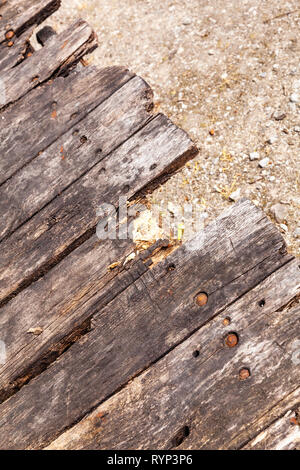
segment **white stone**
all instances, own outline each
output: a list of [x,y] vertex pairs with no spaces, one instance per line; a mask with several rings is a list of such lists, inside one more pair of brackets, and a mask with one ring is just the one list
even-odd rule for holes
[[262,168],[266,168],[270,163],[270,159],[267,157],[259,161],[259,166]]
[[283,224],[280,224],[280,228],[285,232],[289,231],[288,230],[288,229],[287,225]]
[[299,103],[300,99],[300,97],[298,93],[294,93],[289,97],[291,98],[289,98],[292,103]]
[[287,220],[288,212],[288,206],[280,203],[276,203],[278,204],[273,205],[270,209],[272,215],[279,224],[280,222],[280,224]]
[[251,152],[249,155],[249,157],[251,161],[258,160],[260,156],[259,153],[255,151],[256,152]]
[[234,202],[238,200],[240,197],[240,195],[241,191],[239,187],[238,189],[230,194],[229,199]]

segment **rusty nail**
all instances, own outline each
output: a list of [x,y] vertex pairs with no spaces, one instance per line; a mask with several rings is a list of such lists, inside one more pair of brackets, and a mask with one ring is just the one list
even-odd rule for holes
[[225,341],[226,347],[227,345],[230,349],[231,348],[235,347],[238,343],[238,337],[235,333],[231,333],[226,336]]
[[228,326],[231,322],[231,319],[229,317],[225,317],[227,318],[224,318],[223,323],[224,326]]
[[202,292],[198,294],[196,298],[196,301],[199,306],[203,306],[206,305],[207,301],[208,301],[208,297],[206,293]]
[[14,42],[13,41],[9,41],[7,44],[8,47],[12,47],[14,44]]
[[250,370],[246,368],[242,368],[239,373],[239,379],[241,380],[245,380],[250,377]]
[[295,425],[299,424],[298,423],[297,418],[296,417],[292,417],[291,419],[290,417],[290,424]]
[[11,31],[7,31],[5,35],[6,39],[8,40],[12,39],[15,34],[13,30],[9,30]]

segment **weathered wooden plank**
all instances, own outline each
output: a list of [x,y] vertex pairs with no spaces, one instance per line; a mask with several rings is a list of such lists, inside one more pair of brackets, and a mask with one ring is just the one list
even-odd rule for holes
[[0,43],[6,41],[6,33],[11,30],[18,36],[31,26],[40,24],[42,22],[49,16],[55,12],[60,7],[61,1],[59,0],[22,0],[22,3],[18,0],[12,0],[0,3],[0,10],[1,19],[0,26]]
[[224,445],[224,449],[244,449],[249,441],[251,442],[253,440],[274,422],[281,417],[287,413],[292,409],[296,409],[299,405],[299,397],[300,389],[298,388],[285,396],[280,399],[280,400],[275,406],[268,410],[268,412],[252,422],[248,423],[244,427],[234,438],[230,440]]
[[298,398],[298,402],[296,410],[290,410],[282,417],[277,420],[243,448],[245,450],[300,450],[300,421],[299,417],[300,409],[300,388],[297,389]]
[[[101,104],[75,127],[73,127],[59,138],[35,159],[31,161],[0,187],[0,209],[2,217],[0,223],[0,240],[9,234],[71,184],[111,152],[147,121],[150,117],[149,110],[152,105],[152,93],[148,85],[141,78],[137,77],[125,85]],[[48,120],[52,112],[48,108]]]
[[[0,145],[0,184],[2,184],[17,171],[36,157],[66,132],[86,117],[89,113],[134,76],[135,75],[121,67],[110,67],[100,70],[90,67],[79,72],[74,72],[66,77],[58,77],[52,82],[30,92],[21,100],[11,106],[1,114]],[[53,159],[50,148],[48,153],[32,165],[39,168],[42,174],[41,160]],[[60,164],[60,172],[65,170]],[[13,192],[8,184],[8,191]]]
[[6,43],[0,44],[0,72],[12,68],[24,59],[29,52],[32,52],[32,49],[30,45],[29,40],[33,32],[33,28],[29,28],[31,29],[27,30],[17,38],[14,40],[14,44],[10,48]]
[[2,89],[0,105],[0,109],[9,104],[16,101],[23,96],[29,91],[47,80],[54,75],[63,74],[71,65],[76,64],[81,57],[97,47],[97,40],[95,34],[89,25],[82,20],[79,20],[62,33],[50,39],[46,44],[43,49],[37,51],[25,61],[12,69],[0,73],[0,81]]
[[[108,131],[107,124],[115,118],[116,108],[111,109],[111,114],[102,114],[93,125],[95,132],[92,139],[82,144],[78,144],[81,136],[89,135],[87,130],[81,127],[81,131],[77,137],[77,146],[84,145],[85,151],[88,147],[94,152],[101,151],[97,158],[101,161],[83,177],[60,194],[49,204],[1,244],[2,257],[1,262],[1,299],[28,283],[45,272],[74,247],[74,243],[83,242],[82,237],[90,236],[98,221],[96,212],[100,204],[109,203],[117,206],[120,194],[129,199],[150,182],[176,170],[198,151],[185,133],[170,122],[166,117],[159,115],[109,155],[106,154],[145,123],[149,117],[146,109],[142,112],[137,110],[141,100],[140,96],[130,111],[121,112],[122,125],[113,125]],[[65,135],[64,142],[65,157],[62,161],[59,146],[57,158],[61,165],[67,165],[71,172],[75,156],[83,152],[80,147],[75,154],[68,153],[69,146]],[[135,78],[123,87],[133,87],[128,100],[133,99]],[[147,92],[142,101],[146,108],[149,101]],[[69,140],[70,148],[74,149],[74,136]],[[105,135],[110,137],[103,139],[101,130],[103,125]],[[40,191],[43,184],[41,181],[39,185]]]
[[[159,361],[102,404],[75,426],[63,434],[50,445],[50,449],[164,449],[176,447],[180,449],[221,449],[227,446],[229,441],[250,423],[264,414],[299,385],[300,371],[295,362],[299,355],[300,305],[282,310],[284,303],[300,289],[298,261],[293,261],[279,270],[228,308]],[[238,346],[229,348],[224,341],[229,332],[235,332],[239,337]],[[243,367],[250,369],[250,377],[241,381]],[[69,389],[69,396],[65,398],[65,405],[71,406]],[[230,318],[230,325],[224,325],[224,318]],[[59,405],[53,402],[53,411]],[[263,306],[259,303],[262,299],[266,300]],[[23,413],[20,406],[17,413]],[[61,377],[57,389],[61,386]]]
[[[282,252],[282,237],[262,213],[247,201],[242,201],[229,210],[194,240],[176,251],[164,262],[147,271],[96,315],[92,323],[92,330],[66,352],[48,369],[0,406],[0,417],[5,416],[11,427],[2,427],[4,447],[41,446],[66,427],[73,423],[135,375],[176,345],[258,283],[290,258]],[[195,303],[195,295],[202,290],[208,294],[209,302],[201,308]],[[91,316],[99,307],[96,297],[89,306]],[[283,292],[280,302],[289,300],[293,286],[287,295]],[[39,424],[37,429],[31,422],[33,412]],[[22,420],[22,426],[18,426],[18,419]],[[176,269],[168,270],[170,264]]]

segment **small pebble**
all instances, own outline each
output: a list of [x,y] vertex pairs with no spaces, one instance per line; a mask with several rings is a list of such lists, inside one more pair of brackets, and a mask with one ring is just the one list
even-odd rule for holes
[[300,227],[297,227],[294,232],[293,235],[295,238],[300,238]]
[[288,208],[286,205],[279,203],[277,203],[270,208],[270,211],[275,220],[280,224],[287,220],[288,213]]
[[300,126],[295,126],[294,129],[295,132],[300,133]]
[[274,113],[274,115],[273,116],[276,121],[280,121],[282,120],[286,117],[286,113],[278,111],[279,112]]
[[240,197],[240,195],[241,191],[239,187],[238,189],[230,194],[229,199],[234,202],[238,200]]
[[260,155],[259,154],[259,153],[255,151],[256,152],[251,152],[249,155],[249,157],[251,161],[258,160]]
[[289,100],[290,98],[290,102],[295,103],[299,103],[300,99],[300,97],[298,93],[294,93],[290,96]]
[[274,144],[275,143],[277,139],[276,136],[270,136],[267,140],[266,142],[270,145]]
[[267,157],[259,161],[259,166],[262,168],[266,168],[270,163],[270,159]]
[[283,224],[280,224],[280,228],[285,232],[289,231],[288,230],[288,229],[287,225]]

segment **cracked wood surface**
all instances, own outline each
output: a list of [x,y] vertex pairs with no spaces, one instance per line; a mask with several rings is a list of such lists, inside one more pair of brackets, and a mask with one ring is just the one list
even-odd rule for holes
[[[91,123],[95,130],[93,138],[80,145],[80,138],[83,134],[89,137],[88,129],[82,126],[80,134],[74,137],[71,130],[69,141],[64,138],[65,160],[61,159],[58,146],[56,159],[63,168],[64,164],[72,173],[74,159],[78,155],[78,166],[83,151],[81,145],[85,146],[85,151],[91,150],[91,156],[96,163],[91,170],[56,197],[25,224],[1,244],[2,255],[1,266],[2,277],[1,282],[1,295],[2,299],[26,283],[30,283],[35,276],[39,277],[41,272],[45,272],[68,250],[82,237],[89,237],[94,231],[99,218],[96,213],[99,204],[108,203],[117,206],[120,194],[128,199],[132,197],[152,181],[176,170],[196,153],[196,148],[185,133],[174,125],[163,115],[156,116],[146,125],[149,115],[144,105],[149,102],[144,88],[143,95],[129,112],[117,116],[122,122],[108,129],[106,122],[112,120],[109,114],[103,114],[99,120],[92,119]],[[136,83],[134,79],[127,83],[130,90],[128,101],[134,100]],[[58,182],[55,182],[48,192],[52,192]],[[67,154],[70,149],[74,150],[72,154]],[[112,151],[117,145],[121,145],[116,150]],[[44,195],[37,194],[38,199]],[[128,138],[134,131],[137,133]],[[87,158],[86,153],[82,161]]]
[[[282,237],[261,211],[247,201],[241,201],[223,215],[196,238],[174,252],[163,262],[143,273],[104,308],[97,308],[97,300],[94,296],[85,317],[93,315],[91,329],[46,370],[0,406],[2,436],[2,446],[10,448],[29,447],[35,448],[43,446],[64,429],[82,417],[98,403],[104,400],[132,378],[217,315],[267,277],[276,269],[290,261],[291,257],[282,250],[283,242]],[[209,297],[209,303],[200,309],[195,303],[195,297],[198,291],[205,291]],[[280,306],[298,292],[295,286],[282,296]],[[33,426],[31,419],[33,413],[39,426]],[[175,269],[167,270],[170,264],[175,265]]]
[[0,72],[0,80],[2,89],[0,105],[0,109],[18,100],[29,91],[54,76],[64,73],[72,65],[77,63],[82,56],[93,50],[97,47],[97,40],[95,34],[90,26],[82,20],[78,20],[61,34],[52,37],[41,50],[34,52],[32,56],[28,58],[22,63],[11,69]]
[[274,422],[260,433],[243,448],[245,450],[300,450],[300,387],[293,394],[293,401],[296,400],[296,403],[289,402],[290,408],[285,414]]
[[0,23],[0,44],[6,41],[6,32],[12,30],[18,36],[29,28],[30,26],[39,24],[52,14],[60,7],[61,1],[59,0],[21,0],[2,0],[0,7],[1,22]]
[[[299,385],[300,371],[296,364],[297,347],[300,330],[300,305],[283,309],[284,304],[300,291],[299,262],[293,261],[279,269],[256,287],[225,309],[220,314],[155,364],[133,380],[122,390],[114,395],[89,414],[80,422],[63,434],[50,445],[49,449],[201,449],[212,449],[233,448],[228,443],[242,430],[250,426],[252,421],[264,414],[286,395]],[[235,332],[239,339],[238,345],[232,349],[226,346],[224,339],[229,332]],[[247,379],[240,380],[240,368],[249,368],[251,376]],[[224,326],[223,318],[230,318],[230,325]],[[288,442],[298,433],[296,427]],[[262,299],[266,300],[263,306],[258,302]]]
[[[7,345],[7,362],[0,366],[0,408],[1,448],[101,449],[106,448],[225,448],[298,448],[299,438],[298,414],[299,398],[299,300],[300,278],[299,262],[288,255],[282,237],[259,209],[246,200],[240,201],[194,238],[165,258],[168,242],[160,241],[128,263],[123,263],[136,247],[131,240],[98,240],[95,233],[98,205],[105,202],[118,207],[119,195],[135,199],[167,178],[198,151],[188,136],[162,115],[152,116],[152,91],[143,80],[119,66],[101,70],[72,68],[80,58],[96,46],[96,35],[85,22],[80,20],[58,36],[51,34],[42,49],[27,57],[28,39],[34,27],[58,8],[60,1],[9,0],[0,5],[0,56],[1,110],[0,204],[2,216],[0,227],[1,272],[0,287],[0,338]],[[239,345],[228,349],[225,335],[235,332]],[[199,291],[208,294],[208,303],[201,307],[194,300]],[[163,260],[156,265],[151,259],[158,249]],[[249,379],[241,380],[241,368],[251,371]],[[12,29],[12,48],[4,35]],[[119,266],[112,270],[107,268],[116,261]]]
[[[1,115],[0,144],[1,157],[0,164],[0,184],[2,184],[24,166],[29,163],[60,137],[83,119],[95,108],[108,98],[135,75],[121,67],[111,67],[99,70],[92,68],[85,68],[80,72],[76,71],[66,77],[60,77],[28,93],[24,98],[8,108]],[[41,178],[43,170],[42,162],[46,161],[44,156],[41,162],[37,161],[31,165],[39,168]],[[16,206],[21,208],[23,201],[15,200]],[[54,157],[49,151],[46,158],[53,161]],[[17,180],[12,180],[11,184],[17,184]],[[29,185],[29,195],[31,189]],[[5,191],[2,187],[0,191]]]
[[23,33],[19,37],[14,40],[14,44],[11,48],[5,43],[0,45],[0,72],[12,68],[25,59],[27,54],[31,51],[32,47],[30,46],[29,41],[33,30],[33,26]]

